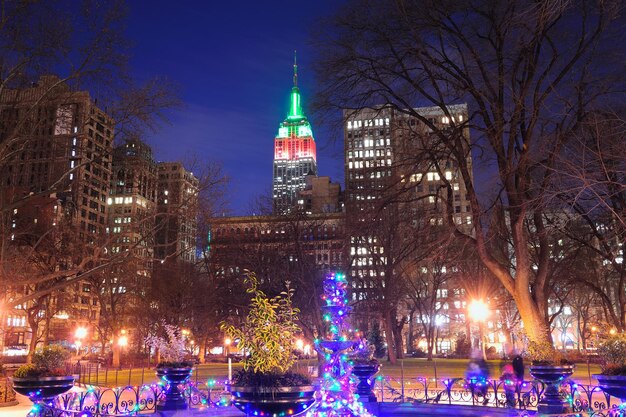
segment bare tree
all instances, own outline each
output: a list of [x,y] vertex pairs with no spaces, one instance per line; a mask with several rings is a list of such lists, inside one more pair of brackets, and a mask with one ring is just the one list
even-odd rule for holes
[[[621,28],[621,2],[563,1],[534,2],[525,0],[491,1],[412,1],[379,2],[365,0],[350,2],[325,26],[320,41],[321,49],[318,72],[325,85],[318,97],[318,106],[327,110],[342,108],[358,109],[382,105],[413,117],[428,128],[458,166],[467,191],[474,223],[471,234],[449,222],[458,238],[474,246],[480,259],[516,302],[530,340],[551,341],[547,317],[548,298],[552,289],[549,234],[545,222],[546,211],[555,209],[546,198],[546,191],[554,181],[553,168],[560,151],[600,99],[610,100],[623,83],[622,62],[606,63],[615,57],[613,31]],[[511,259],[501,259],[490,249],[484,215],[499,200],[504,230],[511,243]],[[466,156],[468,151],[492,165],[492,175],[497,179],[495,199],[479,194],[472,180],[472,167]],[[446,117],[445,126],[417,112],[413,107],[424,104],[438,107]],[[466,101],[470,109],[469,120],[455,119],[448,105]],[[529,232],[537,240],[538,264],[532,262]],[[469,127],[473,136],[470,141],[462,130]]]

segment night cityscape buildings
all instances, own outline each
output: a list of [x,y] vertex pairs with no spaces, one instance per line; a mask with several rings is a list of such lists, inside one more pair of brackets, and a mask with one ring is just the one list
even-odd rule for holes
[[[330,119],[316,121],[317,144],[303,104],[295,61],[288,113],[274,138],[273,157],[255,155],[254,163],[272,164],[272,210],[256,210],[264,215],[228,216],[229,191],[240,199],[249,183],[260,184],[259,175],[220,194],[200,190],[204,175],[197,177],[180,162],[157,163],[149,146],[140,140],[147,132],[125,123],[104,85],[95,80],[62,82],[54,76],[35,77],[37,69],[7,82],[2,94],[1,147],[2,258],[7,300],[5,343],[20,345],[28,340],[71,343],[73,328],[99,327],[102,350],[123,330],[130,334],[139,353],[143,333],[132,333],[130,326],[154,331],[150,319],[138,326],[131,306],[153,318],[175,309],[166,319],[202,336],[203,344],[214,343],[218,330],[205,334],[201,323],[241,313],[238,286],[244,269],[256,269],[268,291],[279,291],[283,281],[293,279],[306,301],[322,274],[335,270],[345,271],[350,287],[350,300],[363,330],[380,324],[389,347],[399,355],[420,346],[440,352],[454,350],[458,333],[505,352],[522,330],[519,314],[535,340],[561,342],[563,349],[587,347],[590,320],[624,329],[624,304],[612,302],[623,297],[623,229],[592,193],[577,194],[569,185],[600,171],[575,155],[605,156],[594,151],[588,131],[603,132],[596,142],[606,144],[607,129],[568,123],[570,114],[578,114],[589,123],[587,107],[550,113],[543,107],[517,113],[523,121],[510,128],[508,96],[502,112],[481,108],[482,96],[451,78],[436,101],[413,83],[432,76],[427,72],[410,73],[402,89],[382,82],[374,89],[371,85],[383,60],[354,59],[345,51],[315,57],[327,70],[317,74],[329,83],[318,91],[315,109],[333,110],[344,140],[325,141]],[[231,164],[244,161],[249,137],[271,136],[266,120],[241,110],[259,103],[204,95],[201,105],[184,110],[186,118],[204,121],[196,126],[213,148],[196,154],[203,163],[228,148]],[[323,174],[328,142],[343,144],[344,191]],[[470,300],[487,303],[492,315],[481,325],[468,318]],[[267,79],[264,105],[276,116],[279,100],[266,90],[276,81],[259,70],[252,78]],[[206,285],[220,295],[209,303],[182,292],[186,286],[195,289]],[[169,138],[168,145],[192,150],[190,134],[181,130]],[[239,115],[241,123],[230,123],[228,139],[218,131],[225,112]],[[555,129],[567,126],[553,136],[539,132],[544,116]],[[359,44],[354,53],[371,50],[358,36],[339,45]],[[155,269],[170,287],[154,287]],[[514,48],[506,50],[524,62],[528,57]],[[319,326],[311,315],[307,337]],[[484,327],[487,335],[471,335],[475,327]],[[528,95],[514,101],[532,107]],[[113,298],[128,308],[126,313],[114,306]],[[492,116],[504,119],[485,129]],[[546,89],[546,95],[561,91],[557,85]],[[240,78],[237,85],[249,87],[250,79]],[[236,174],[253,171],[250,162]],[[527,152],[526,144],[546,144]],[[620,191],[620,175],[610,177]],[[346,27],[346,33],[371,26]],[[560,114],[567,123],[551,123]],[[525,124],[526,118],[538,117],[537,123]],[[215,82],[213,75],[196,83]],[[185,314],[200,305],[205,311]],[[490,80],[475,81],[482,89]],[[515,59],[503,59],[504,68]],[[444,67],[437,76],[448,77]],[[577,176],[581,161],[585,172]]]
[[[4,89],[0,100],[0,200],[3,221],[0,235],[5,243],[4,258],[25,272],[32,268],[56,268],[61,279],[63,269],[70,278],[81,263],[104,264],[106,256],[95,255],[101,253],[126,259],[123,264],[112,264],[103,278],[88,277],[54,291],[45,289],[47,284],[16,285],[10,289],[9,299],[16,299],[29,294],[42,292],[42,296],[19,306],[3,315],[0,347],[32,345],[42,340],[72,343],[74,329],[90,328],[88,344],[96,342],[106,326],[101,320],[117,320],[120,327],[129,322],[128,315],[150,288],[155,254],[160,262],[171,256],[192,262],[197,254],[195,241],[198,180],[179,163],[155,163],[150,146],[135,137],[113,148],[114,120],[100,109],[87,91],[74,91],[56,76],[41,76],[37,84],[21,89]],[[52,260],[58,259],[63,267],[44,264],[43,252]],[[113,310],[111,304],[123,299]],[[20,266],[20,259],[31,264]]]

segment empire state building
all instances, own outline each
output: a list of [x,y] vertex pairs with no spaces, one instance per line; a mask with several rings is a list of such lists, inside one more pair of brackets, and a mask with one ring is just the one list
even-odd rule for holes
[[309,175],[317,175],[316,147],[310,123],[304,114],[301,105],[301,98],[298,84],[297,64],[294,56],[294,67],[293,86],[291,90],[290,105],[288,116],[280,125],[274,141],[273,186],[273,209],[275,214],[288,214],[296,205],[299,191],[305,188],[306,184],[305,177]]

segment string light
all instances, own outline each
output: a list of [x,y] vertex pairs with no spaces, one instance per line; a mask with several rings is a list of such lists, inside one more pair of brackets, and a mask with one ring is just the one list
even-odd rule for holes
[[353,337],[358,334],[358,330],[350,328],[346,320],[350,311],[347,295],[347,282],[343,274],[338,273],[328,275],[324,281],[323,286],[324,293],[321,297],[325,303],[322,307],[323,311],[323,320],[330,324],[324,340],[315,339],[314,343],[315,349],[323,355],[325,362],[322,367],[323,371],[323,380],[320,389],[321,399],[317,405],[307,412],[307,417],[349,417],[353,416],[366,417],[372,417],[365,409],[355,393],[354,383],[350,377],[351,364],[345,352],[354,346]]

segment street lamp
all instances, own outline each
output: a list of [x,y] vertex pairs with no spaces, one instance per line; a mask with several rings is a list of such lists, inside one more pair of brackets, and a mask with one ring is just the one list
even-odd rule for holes
[[82,345],[82,341],[87,335],[87,329],[84,327],[78,327],[75,331],[75,339],[76,337],[75,343],[77,354],[78,356],[80,353],[80,349]]
[[468,306],[468,313],[470,318],[474,321],[478,323],[479,331],[479,341],[482,352],[483,357],[486,361],[486,353],[485,346],[483,338],[483,323],[487,318],[489,314],[489,310],[487,305],[484,301],[480,300],[472,300]]
[[224,353],[225,357],[228,357],[229,351],[229,346],[231,345],[232,341],[231,339],[227,337],[227,338],[224,339]]
[[123,335],[119,337],[118,342],[118,346],[122,348],[126,347],[128,344],[128,337],[124,335]]

